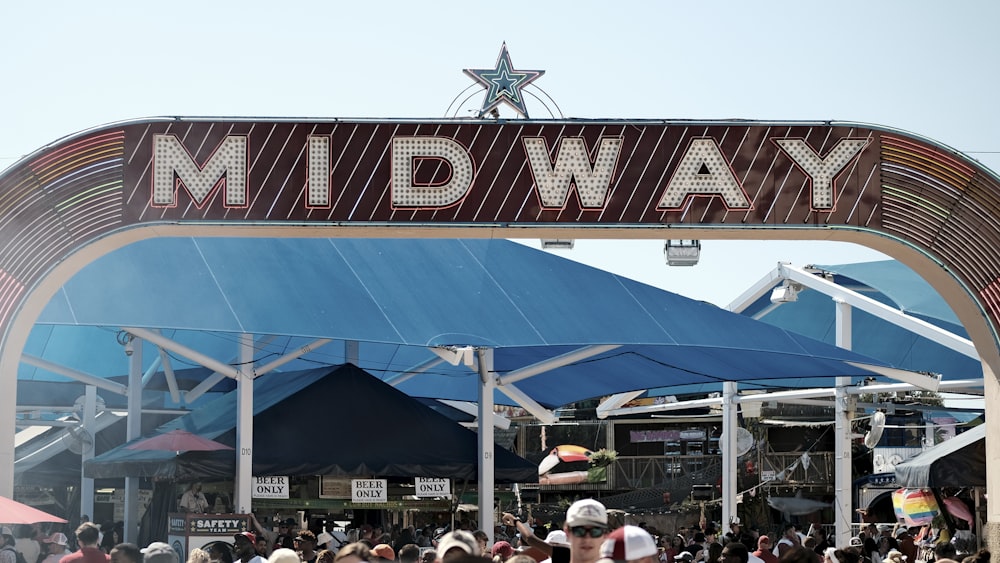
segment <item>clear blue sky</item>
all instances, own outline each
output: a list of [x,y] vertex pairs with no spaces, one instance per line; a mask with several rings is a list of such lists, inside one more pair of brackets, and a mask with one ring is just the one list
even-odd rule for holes
[[[516,68],[546,70],[537,82],[567,117],[602,118],[837,120],[875,123],[918,133],[968,153],[1000,171],[1000,110],[997,103],[1000,2],[984,0],[953,3],[936,1],[744,2],[443,2],[197,1],[147,2],[98,0],[91,2],[8,2],[0,12],[5,23],[0,48],[4,87],[0,89],[0,168],[69,133],[114,121],[158,115],[297,117],[443,117],[452,101],[472,83],[462,68],[491,68],[505,40]],[[781,260],[799,264],[859,261],[879,258],[880,254],[858,247],[830,243],[706,242],[701,265],[686,270],[664,266],[661,242],[578,241],[576,249],[564,255],[684,294],[724,305]],[[531,117],[547,117],[547,109],[529,99]],[[466,116],[482,99],[478,94],[457,112]]]

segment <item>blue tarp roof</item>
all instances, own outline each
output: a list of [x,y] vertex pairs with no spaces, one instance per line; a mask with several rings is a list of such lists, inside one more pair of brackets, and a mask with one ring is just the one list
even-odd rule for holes
[[[886,365],[882,362],[668,292],[506,240],[155,238],[135,243],[93,261],[63,286],[40,317],[24,351],[103,378],[125,372],[127,361],[115,333],[121,325],[160,329],[164,335],[224,362],[235,362],[238,333],[269,336],[256,351],[261,363],[319,337],[360,342],[359,366],[385,379],[435,356],[425,348],[434,345],[486,346],[496,348],[495,370],[503,374],[579,347],[596,344],[620,344],[624,347],[517,383],[518,387],[547,408],[618,392],[686,384],[762,380],[784,387],[817,386],[817,378],[874,375],[844,363],[844,359]],[[442,364],[398,386],[414,396],[477,401],[479,377],[466,367]],[[286,366],[285,370],[344,363],[343,344],[330,344]],[[21,380],[60,378],[24,363],[18,375]],[[147,344],[144,358],[154,358],[157,350]],[[512,404],[505,395],[496,394],[498,403]],[[182,368],[186,361],[171,355]]]
[[[811,267],[833,275],[833,282],[964,338],[967,334],[957,317],[936,290],[903,263],[889,260],[843,265],[817,265]],[[881,360],[903,369],[943,374],[944,380],[982,378],[982,367],[979,361],[859,310],[855,309],[852,314],[852,350]],[[784,304],[768,312],[759,320],[831,344],[835,342],[836,331],[835,308],[832,299],[827,295],[804,288],[793,302]],[[772,304],[766,294],[742,312],[746,315],[753,315]]]

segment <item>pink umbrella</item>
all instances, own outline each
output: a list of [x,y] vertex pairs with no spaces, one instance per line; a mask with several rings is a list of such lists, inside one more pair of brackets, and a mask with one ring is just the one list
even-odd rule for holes
[[147,438],[126,446],[128,449],[141,450],[172,451],[178,452],[187,451],[204,451],[233,450],[233,447],[199,436],[184,430],[173,430],[168,432]]
[[66,523],[66,520],[50,514],[3,496],[0,496],[0,523],[9,524],[31,524],[45,522],[62,523]]

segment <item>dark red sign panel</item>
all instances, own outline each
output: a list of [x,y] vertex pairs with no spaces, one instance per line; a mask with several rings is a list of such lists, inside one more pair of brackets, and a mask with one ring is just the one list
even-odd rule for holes
[[449,226],[496,228],[506,226],[641,227],[698,226],[734,229],[845,229],[875,233],[912,245],[947,265],[980,299],[996,330],[1000,299],[1000,221],[997,177],[949,149],[903,133],[850,124],[815,122],[561,121],[514,120],[368,121],[201,120],[161,119],[120,125],[80,134],[40,151],[9,169],[0,180],[0,321],[4,328],[23,296],[53,265],[99,237],[131,227],[164,223]]

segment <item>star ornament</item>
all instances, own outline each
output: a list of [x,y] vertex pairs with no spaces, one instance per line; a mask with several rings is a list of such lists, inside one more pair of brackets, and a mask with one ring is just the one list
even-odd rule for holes
[[514,69],[505,43],[504,42],[495,67],[491,69],[464,69],[464,73],[487,88],[488,90],[478,117],[481,117],[500,105],[505,103],[526,119],[528,115],[522,90],[529,84],[544,74],[542,70],[518,70]]

